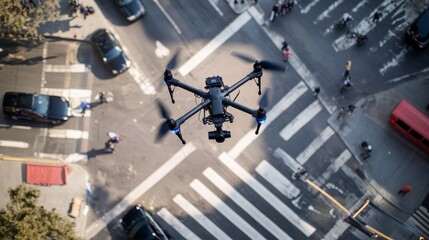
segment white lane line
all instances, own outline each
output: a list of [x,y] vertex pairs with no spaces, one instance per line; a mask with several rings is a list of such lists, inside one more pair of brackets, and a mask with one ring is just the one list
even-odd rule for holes
[[329,9],[327,9],[319,15],[313,23],[316,24],[324,19],[328,17],[330,17],[330,13],[336,9],[344,0],[338,0],[336,1],[327,8]]
[[48,137],[55,138],[77,139],[88,139],[88,135],[89,135],[87,131],[74,130],[70,129],[49,129],[48,132]]
[[184,239],[193,240],[200,240],[200,238],[196,235],[171,213],[165,208],[163,208],[157,212],[158,217],[159,216],[172,227],[180,234],[181,234]]
[[197,222],[216,238],[221,239],[230,240],[231,238],[218,227],[209,219],[185,198],[182,195],[178,194],[173,199],[173,201],[177,204],[189,215]]
[[304,165],[313,154],[335,133],[333,129],[331,127],[327,126],[307,147],[307,148],[296,157],[296,161],[302,165]]
[[30,130],[33,129],[29,126],[26,126],[12,125],[12,127],[10,128],[17,129],[26,130]]
[[87,98],[91,99],[91,96],[92,90],[86,89],[72,89],[52,88],[42,88],[41,91],[42,95],[43,94],[58,96],[63,96],[69,98]]
[[153,0],[155,3],[160,9],[174,28],[179,35],[182,33],[180,29],[175,23],[173,20],[162,6],[159,2],[158,0]]
[[[259,134],[261,134],[280,114],[286,110],[301,96],[305,93],[308,89],[304,82],[301,81],[296,85],[278,102],[276,104],[267,114],[267,119],[263,127],[261,127]],[[258,137],[253,130],[251,130],[235,144],[233,148],[229,151],[228,155],[235,159],[240,155],[242,151],[246,148]]]
[[223,16],[223,12],[221,11],[217,5],[218,5],[219,0],[208,0],[209,2],[218,13],[220,16]]
[[[375,28],[377,24],[372,22],[372,17],[377,10],[378,9],[383,9],[383,14],[379,21],[381,21],[396,9],[397,9],[399,5],[404,3],[404,1],[385,0],[366,17],[353,27],[352,31],[355,32],[366,35],[373,29]],[[338,38],[333,42],[332,46],[336,52],[346,50],[351,47],[355,45],[356,41],[353,39],[347,38],[344,34]]]
[[370,1],[367,0],[361,0],[352,10],[352,12],[356,12],[367,3]]
[[316,185],[320,186],[324,185],[331,175],[337,172],[341,166],[343,166],[351,156],[351,153],[346,149],[336,158],[334,162],[330,164],[328,168],[324,171],[324,173],[315,180]]
[[405,56],[408,51],[406,48],[404,48],[399,53],[394,55],[394,57],[389,61],[388,62],[383,64],[383,67],[379,69],[380,74],[383,76],[389,68],[395,67],[403,60]]
[[301,11],[302,14],[305,14],[309,12],[313,6],[314,6],[321,0],[314,0],[303,9]]
[[66,72],[77,73],[87,72],[87,68],[86,68],[85,64],[81,64],[63,65],[57,65],[47,64],[49,65],[44,65],[44,72],[62,73]]
[[321,106],[319,101],[317,100],[316,100],[305,109],[297,116],[280,132],[280,136],[286,141],[287,141],[297,132],[305,125],[322,110],[322,106]]
[[191,182],[190,186],[202,197],[224,216],[233,224],[244,233],[251,239],[267,239],[258,232],[248,223],[244,220],[217,196],[200,181],[196,179]]
[[0,140],[0,147],[5,147],[22,148],[28,148],[29,146],[29,144],[25,142],[19,141]]
[[294,172],[298,172],[301,167],[302,169],[302,166],[298,163],[288,154],[282,149],[281,148],[277,148],[274,152],[273,155],[278,158],[282,159],[284,164],[290,169]]
[[[320,85],[313,74],[311,73],[293,49],[294,48],[288,47],[292,53],[290,59],[289,57],[289,62],[294,69],[311,89],[314,89],[315,87]],[[251,15],[258,23],[275,45],[280,48],[285,39],[284,37],[273,31],[268,29],[264,21],[264,15],[259,12],[254,6],[253,6],[248,9],[248,11]],[[319,99],[328,112],[331,114],[336,111],[336,104],[330,101],[331,100],[323,95],[319,95]]]
[[246,11],[240,15],[229,25],[198,52],[193,56],[184,64],[178,69],[178,70],[182,76],[186,76],[188,74],[198,65],[203,61],[226,41],[232,36],[252,18]]
[[286,233],[267,217],[257,208],[251,203],[247,200],[226,181],[218,174],[211,168],[207,168],[203,173],[214,185],[232,200],[245,211],[261,225],[265,228],[272,234],[279,239],[286,240],[293,239],[288,235]]
[[279,199],[271,192],[260,183],[251,175],[244,169],[232,158],[228,154],[224,152],[219,156],[219,160],[226,166],[235,174],[245,183],[250,187],[283,216],[287,220],[308,237],[314,233],[316,229],[311,225],[302,219],[293,211]]
[[[47,55],[48,41],[45,41],[45,42],[43,46],[42,56],[43,58],[42,62],[43,68],[41,69],[44,69],[46,65],[47,59]],[[43,88],[46,83],[45,76],[46,75],[44,71],[42,71],[41,78],[41,89]]]
[[280,172],[265,160],[263,160],[256,168],[256,172],[260,175],[272,185],[280,192],[288,198],[291,199],[296,197],[300,194],[300,190],[292,183],[290,182],[288,178],[284,177]]
[[135,188],[117,204],[100,218],[95,221],[86,229],[85,238],[90,239],[92,238],[104,228],[113,220],[130,206],[134,202],[151,188],[171,171],[196,149],[192,143],[188,143],[174,155],[160,167],[156,170],[148,177]]
[[149,95],[154,95],[156,92],[155,87],[151,84],[150,79],[145,76],[142,72],[138,66],[138,65],[133,63],[130,69],[128,69],[128,71],[140,88],[143,92],[144,94]]

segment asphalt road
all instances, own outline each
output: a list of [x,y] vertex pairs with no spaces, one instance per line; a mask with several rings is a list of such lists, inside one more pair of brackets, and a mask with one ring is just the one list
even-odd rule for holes
[[[352,1],[340,2],[333,8],[334,1],[299,1],[293,11],[269,24],[266,20],[272,5],[272,1],[260,1],[256,8],[238,17],[225,1],[197,1],[191,6],[182,2],[144,1],[148,13],[143,19],[131,24],[126,22],[111,2],[97,1],[105,17],[109,20],[134,64],[143,72],[148,82],[156,88],[156,95],[145,94],[144,89],[136,84],[134,73],[128,72],[113,78],[91,47],[85,44],[50,42],[47,46],[47,61],[24,66],[11,67],[6,76],[12,81],[1,81],[0,88],[31,92],[40,90],[49,93],[51,89],[81,89],[77,92],[69,93],[75,107],[83,100],[92,101],[98,91],[111,91],[114,95],[114,102],[96,107],[83,117],[76,112],[76,117],[57,129],[72,129],[82,137],[52,138],[52,129],[43,125],[24,124],[7,129],[0,129],[2,139],[28,142],[32,147],[21,150],[18,155],[57,156],[76,153],[88,156],[88,161],[82,163],[90,173],[92,188],[88,221],[89,228],[127,196],[133,201],[129,205],[139,202],[153,211],[155,217],[174,239],[192,238],[213,239],[224,234],[234,239],[241,239],[262,236],[266,238],[320,239],[343,234],[342,239],[360,239],[363,235],[355,230],[338,228],[338,223],[344,215],[323,198],[304,182],[292,179],[292,174],[302,165],[307,170],[311,179],[323,186],[340,202],[350,209],[360,204],[366,195],[359,184],[363,181],[354,171],[359,164],[339,138],[327,124],[327,120],[338,106],[345,106],[368,94],[400,83],[391,81],[427,68],[428,55],[409,46],[403,39],[403,32],[420,8],[414,3],[387,0],[381,3]],[[182,126],[183,136],[192,150],[176,165],[172,163],[183,146],[175,135],[168,135],[158,144],[154,140],[161,122],[154,99],[161,99],[170,110],[174,118],[180,117],[201,100],[183,90],[176,88],[175,95],[176,105],[171,104],[167,91],[162,84],[162,74],[170,55],[181,48],[179,63],[172,73],[178,79],[203,90],[206,77],[221,75],[226,85],[230,86],[253,70],[252,64],[243,62],[232,56],[233,52],[245,53],[255,58],[282,62],[279,44],[286,39],[300,62],[291,59],[285,72],[263,72],[262,89],[270,88],[269,120],[257,138],[253,134],[255,122],[250,116],[231,108],[227,109],[236,117],[234,123],[224,123],[224,129],[232,132],[232,137],[221,144],[207,140],[207,132],[215,129],[211,126],[204,126],[198,114]],[[358,31],[368,31],[369,41],[363,46],[358,47],[341,38],[344,32],[332,28],[333,23],[347,10],[355,19],[351,24]],[[250,82],[241,88],[236,101],[256,109],[259,98],[256,84]],[[121,239],[125,237],[118,221],[117,217],[100,232],[94,231],[96,239]],[[70,64],[81,63],[92,68],[76,73],[42,71],[41,65]],[[341,78],[347,60],[353,60],[351,74],[355,88],[345,96],[340,96]],[[120,132],[121,140],[114,155],[102,154],[107,131]],[[377,7],[387,13],[377,25],[366,24]],[[311,89],[315,84],[323,89],[318,99],[314,96]],[[43,45],[30,50],[35,57],[43,55]],[[2,152],[17,155],[15,148],[0,147]],[[191,60],[202,49],[205,57],[201,61]],[[169,212],[184,224],[184,228],[168,217]],[[173,167],[170,171],[158,171],[166,164]],[[195,63],[188,73],[183,66],[188,63]],[[154,181],[152,187],[146,188],[140,184]],[[232,24],[232,34],[223,32]]]

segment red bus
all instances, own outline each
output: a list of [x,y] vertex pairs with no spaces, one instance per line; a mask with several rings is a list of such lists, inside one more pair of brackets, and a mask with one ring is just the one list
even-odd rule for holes
[[403,99],[392,112],[389,121],[392,126],[398,131],[404,135],[421,148],[429,154],[429,117],[421,112],[407,101]]

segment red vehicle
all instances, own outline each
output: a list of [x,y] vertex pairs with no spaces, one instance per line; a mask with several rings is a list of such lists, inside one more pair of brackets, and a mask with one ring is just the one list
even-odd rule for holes
[[403,99],[392,112],[389,121],[393,128],[400,132],[425,151],[429,154],[429,117],[421,112],[407,101]]

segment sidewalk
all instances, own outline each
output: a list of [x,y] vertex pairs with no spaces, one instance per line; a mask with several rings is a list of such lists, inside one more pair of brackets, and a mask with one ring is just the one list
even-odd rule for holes
[[[78,218],[74,219],[68,216],[69,208],[73,197],[80,197],[85,199],[87,185],[89,178],[88,174],[81,166],[73,164],[69,164],[68,184],[64,185],[39,186],[37,185],[27,185],[33,188],[39,189],[42,192],[38,201],[40,205],[44,206],[48,210],[54,210],[64,218],[70,221],[75,222],[76,226],[76,233],[83,239],[86,226],[86,216],[85,209],[86,203],[82,204],[80,214]],[[0,186],[0,208],[3,208],[9,200],[8,191],[9,188],[14,188],[21,184],[25,183],[26,172],[25,171],[25,162],[19,161],[10,161],[0,160],[0,176],[2,176],[2,183]]]
[[89,41],[89,37],[96,29],[103,28],[109,28],[109,24],[103,15],[102,12],[95,1],[85,0],[81,1],[82,6],[90,6],[94,8],[95,12],[89,15],[85,19],[83,14],[78,11],[74,14],[71,6],[69,5],[68,0],[60,0],[60,15],[59,20],[45,24],[40,29],[40,33],[47,38],[56,38],[64,40],[77,41]]
[[[404,215],[411,215],[421,203],[429,191],[429,156],[407,139],[395,131],[388,122],[389,118],[391,112],[401,100],[405,98],[422,111],[427,114],[424,109],[429,100],[427,97],[427,90],[423,79],[405,83],[395,88],[380,92],[362,99],[355,103],[356,108],[352,115],[348,115],[341,120],[337,120],[337,113],[334,113],[328,121],[331,126],[337,133],[360,163],[360,167],[365,177],[366,182],[386,201],[395,207],[399,214]],[[372,156],[364,161],[360,154],[362,153],[360,143],[365,140],[373,146]],[[413,188],[411,192],[405,196],[400,196],[397,192],[405,184],[410,184]],[[385,202],[374,202],[380,206],[385,205]]]

